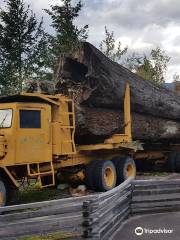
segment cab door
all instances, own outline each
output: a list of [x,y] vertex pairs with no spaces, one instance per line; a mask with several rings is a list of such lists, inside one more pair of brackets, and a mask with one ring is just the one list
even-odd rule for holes
[[16,143],[16,163],[30,163],[47,162],[52,160],[52,148],[51,121],[51,106],[47,104],[38,104],[32,103],[31,107],[26,106],[26,104],[19,106],[17,111],[18,117],[17,136]]

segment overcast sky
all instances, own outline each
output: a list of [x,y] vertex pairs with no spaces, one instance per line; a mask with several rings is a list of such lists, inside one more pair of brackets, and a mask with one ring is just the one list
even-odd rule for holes
[[[166,51],[171,58],[168,69],[167,82],[170,82],[174,73],[180,73],[179,64],[180,66],[180,0],[107,0],[83,0],[84,7],[78,20],[78,25],[81,26],[89,23],[89,41],[97,46],[104,36],[104,26],[106,25],[109,29],[114,31],[117,39],[121,41],[124,46],[128,44],[130,51],[143,52],[148,53],[153,47],[159,46]],[[28,3],[30,3],[34,11],[39,17],[43,15],[46,28],[50,30],[49,26],[50,20],[46,14],[41,10],[44,8],[49,8],[50,4],[61,2],[61,0],[24,0]],[[2,5],[3,0],[0,0],[0,5]]]

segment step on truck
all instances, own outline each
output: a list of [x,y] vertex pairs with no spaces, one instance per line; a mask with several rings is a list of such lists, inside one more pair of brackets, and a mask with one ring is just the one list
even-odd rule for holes
[[79,181],[83,182],[91,189],[98,191],[106,191],[113,188],[129,177],[135,177],[136,173],[136,167],[133,158],[134,153],[141,150],[142,146],[136,142],[132,142],[131,129],[130,92],[129,84],[125,88],[124,101],[124,128],[123,133],[113,135],[101,143],[88,145],[77,145],[74,140],[75,130],[75,110],[73,101],[64,95],[48,95],[37,93],[24,93],[17,95],[2,97],[0,99],[0,206],[5,206],[12,191],[18,190],[23,180],[38,180],[42,188],[45,187],[55,186],[57,175],[62,179],[67,178],[72,181]]

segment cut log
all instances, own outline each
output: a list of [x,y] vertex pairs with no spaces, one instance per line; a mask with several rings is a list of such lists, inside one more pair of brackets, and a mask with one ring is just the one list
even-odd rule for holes
[[117,63],[113,62],[92,45],[88,43],[82,43],[80,48],[70,55],[61,55],[55,70],[55,80],[56,84],[49,82],[31,83],[28,92],[41,91],[47,93],[63,93],[73,99],[76,104],[76,128],[75,139],[77,144],[85,144],[102,142],[113,134],[118,133],[124,133],[123,109],[123,105],[125,89],[126,84],[129,83],[131,92],[132,135],[134,140],[140,140],[144,142],[162,142],[166,141],[177,142],[180,138],[180,96],[161,86],[155,85],[151,82],[143,79]]
[[[77,103],[81,102],[83,89],[79,85],[79,92],[74,92],[77,97],[72,96],[76,102],[76,125],[75,139],[77,144],[87,144],[98,143],[102,142],[113,134],[118,133],[124,133],[124,115],[123,111],[116,109],[94,108],[85,106],[84,104],[77,104]],[[132,135],[134,140],[140,140],[144,142],[163,142],[171,140],[171,142],[177,142],[180,138],[180,123],[174,121],[145,114],[132,112]],[[51,93],[55,92],[54,84],[50,82],[39,82],[33,81],[29,83],[27,91],[30,92],[34,92]]]
[[[157,117],[169,119],[180,120],[180,96],[161,86],[155,85],[149,81],[143,79],[117,63],[114,62],[109,59],[95,47],[89,43],[84,42],[77,51],[70,55],[61,55],[55,71],[55,77],[58,82],[57,86],[58,90],[66,93],[70,91],[75,93],[78,97],[79,104],[80,103],[87,106],[104,108],[119,109],[122,105],[124,96],[124,92],[126,83],[129,83],[131,88],[131,101],[132,111],[140,113],[149,114]],[[77,90],[79,94],[76,94]]]
[[[75,133],[76,142],[80,144],[98,143],[102,142],[113,134],[116,133],[124,133],[124,127],[123,112],[116,110],[105,109],[95,108],[82,107],[76,110],[76,135]],[[176,142],[180,137],[180,123],[147,115],[132,113],[132,135],[134,140],[140,140],[144,142],[163,142],[169,140],[172,142]]]

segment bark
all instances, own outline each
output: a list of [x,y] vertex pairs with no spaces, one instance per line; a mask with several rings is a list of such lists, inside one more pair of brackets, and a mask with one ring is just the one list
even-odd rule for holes
[[124,95],[126,83],[130,83],[131,95],[132,133],[133,139],[145,142],[161,142],[168,141],[175,142],[180,139],[180,96],[161,86],[154,85],[152,82],[145,80],[118,64],[112,61],[105,56],[97,49],[89,43],[82,43],[80,49],[70,55],[61,55],[55,70],[55,84],[50,82],[30,83],[28,92],[41,91],[47,93],[63,93],[73,99],[76,104],[76,130],[75,139],[77,144],[85,144],[102,142],[113,134],[124,132],[123,111],[123,107]]
[[[83,90],[82,86],[78,86],[78,92],[74,90],[71,97],[75,99],[76,105],[76,130],[75,139],[77,144],[85,144],[98,143],[102,142],[113,134],[118,133],[124,133],[124,121],[123,117],[124,115],[123,111],[117,109],[113,109],[89,107],[77,103],[81,102]],[[171,142],[177,142],[180,137],[180,123],[170,120],[162,118],[156,117],[146,114],[132,112],[132,135],[134,140],[140,140],[144,142],[162,142],[171,140]],[[27,91],[30,92],[55,93],[55,88],[53,82],[43,82],[31,81],[28,86]]]
[[[102,142],[108,137],[115,133],[123,133],[124,131],[123,112],[116,110],[105,109],[99,108],[94,108],[82,107],[77,109],[76,110],[76,135],[75,133],[76,142],[80,144],[85,144]],[[180,138],[180,123],[179,123],[165,119],[154,117],[150,115],[145,115],[136,113],[132,113],[132,135],[134,140],[140,140],[144,142],[161,142],[169,140],[176,142],[175,141]]]
[[56,86],[58,90],[67,94],[70,92],[75,98],[79,104],[81,104],[92,107],[108,108],[113,109],[119,109],[122,105],[124,96],[124,92],[126,83],[129,83],[131,88],[131,101],[132,111],[135,112],[152,115],[156,117],[164,118],[179,121],[180,119],[180,96],[161,86],[155,85],[149,81],[143,79],[117,63],[113,62],[104,55],[96,48],[92,45],[88,43],[82,43],[81,48],[72,54],[70,55],[61,55],[55,71],[55,78],[57,82]]

